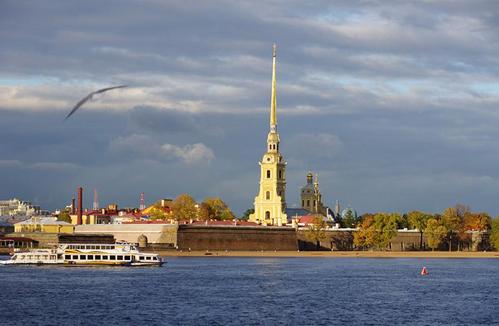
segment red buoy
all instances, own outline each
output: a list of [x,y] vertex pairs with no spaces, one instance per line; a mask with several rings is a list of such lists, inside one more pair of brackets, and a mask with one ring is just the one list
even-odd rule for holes
[[428,271],[427,271],[426,267],[423,267],[421,271],[421,275],[424,275],[422,276],[428,275]]

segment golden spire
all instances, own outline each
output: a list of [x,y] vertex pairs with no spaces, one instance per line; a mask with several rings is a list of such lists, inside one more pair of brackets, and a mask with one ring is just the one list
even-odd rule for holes
[[274,42],[273,47],[273,57],[272,76],[272,80],[271,101],[271,107],[270,126],[271,132],[275,132],[276,130],[277,123],[276,114],[276,45]]

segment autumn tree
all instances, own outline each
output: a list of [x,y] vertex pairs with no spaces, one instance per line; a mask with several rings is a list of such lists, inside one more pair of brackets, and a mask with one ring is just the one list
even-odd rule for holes
[[327,225],[323,218],[319,216],[315,216],[312,218],[312,222],[308,225],[308,228],[306,232],[306,238],[316,244],[316,250],[320,250],[320,242],[324,240],[326,236],[325,230]]
[[209,214],[211,220],[232,220],[236,217],[235,216],[228,206],[221,198],[217,197],[212,197],[214,198],[207,198],[202,202],[205,204],[210,208],[209,210],[210,216]]
[[173,213],[176,220],[180,221],[193,219],[197,217],[198,211],[195,200],[191,196],[187,194],[181,194],[173,201],[172,206]]
[[362,219],[358,226],[359,230],[354,233],[354,238],[353,240],[355,247],[362,248],[370,248],[374,246],[375,240],[374,217],[372,214],[366,214],[362,216]]
[[165,211],[159,204],[155,204],[151,209],[148,214],[149,214],[149,218],[152,220],[165,220],[168,216],[168,215]]
[[426,237],[428,244],[432,251],[439,246],[442,241],[447,234],[447,228],[438,220],[434,218],[430,218],[426,223],[426,227],[424,233]]
[[383,250],[387,248],[390,242],[397,234],[397,224],[401,217],[401,215],[397,213],[378,213],[374,215],[364,215],[362,220],[359,225],[359,231],[354,234],[354,244],[359,247],[364,248],[376,247],[380,250]]
[[492,220],[491,225],[491,229],[489,237],[489,241],[492,246],[497,250],[499,250],[499,216]]
[[446,228],[447,232],[447,238],[449,249],[449,251],[452,251],[452,238],[455,237],[459,242],[461,241],[463,222],[464,218],[464,214],[466,210],[462,205],[456,205],[456,207],[450,207],[445,209],[442,214],[441,221],[442,225]]
[[213,214],[211,207],[207,203],[203,202],[199,205],[198,219],[201,221],[208,221],[212,218]]
[[68,208],[61,211],[57,217],[57,220],[59,221],[68,222],[66,223],[71,223],[71,219]]
[[427,221],[432,217],[428,214],[418,211],[412,211],[407,214],[407,216],[408,222],[410,227],[413,228],[417,229],[420,233],[420,247],[419,245],[420,251],[423,247],[423,236]]

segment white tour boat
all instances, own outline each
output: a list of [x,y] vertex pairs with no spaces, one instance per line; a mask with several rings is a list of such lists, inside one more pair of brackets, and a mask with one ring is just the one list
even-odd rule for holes
[[161,266],[164,262],[158,254],[140,252],[135,245],[123,242],[112,244],[60,244],[57,249],[34,249],[27,251],[17,251],[11,256],[10,260],[0,261],[0,264],[7,265],[22,265],[29,264],[46,265],[89,266],[93,265],[132,266]]

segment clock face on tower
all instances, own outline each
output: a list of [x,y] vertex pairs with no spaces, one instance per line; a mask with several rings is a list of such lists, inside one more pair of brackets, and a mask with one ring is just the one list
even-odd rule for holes
[[265,155],[264,158],[264,163],[273,163],[274,161],[274,157],[270,155]]

